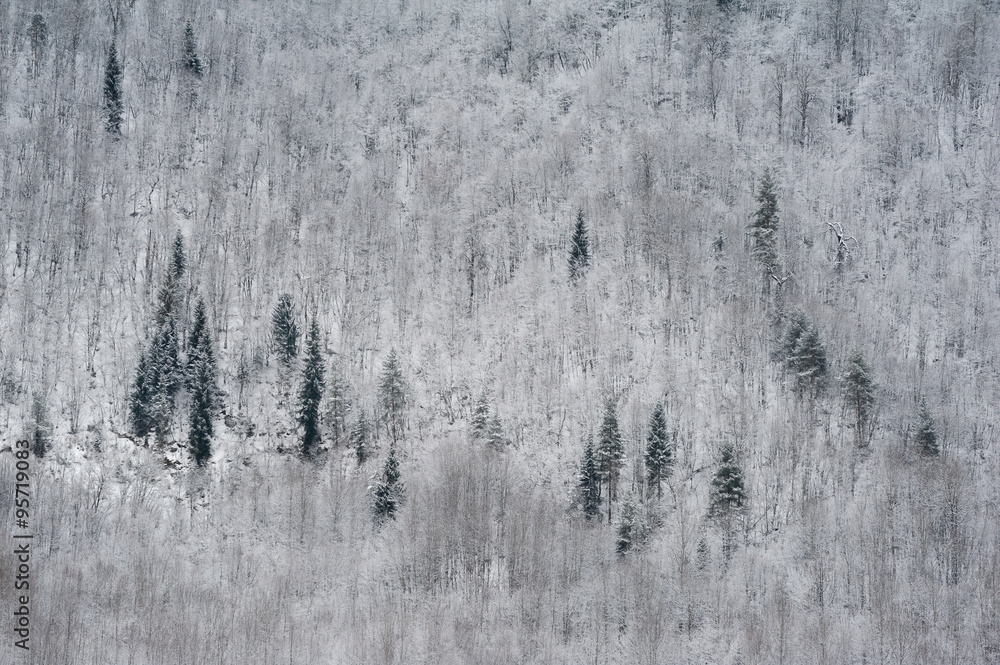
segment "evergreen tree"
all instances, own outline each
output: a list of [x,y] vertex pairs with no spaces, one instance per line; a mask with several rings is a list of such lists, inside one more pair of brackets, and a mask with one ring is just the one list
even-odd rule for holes
[[673,463],[673,451],[669,444],[664,407],[661,401],[655,408],[650,421],[645,458],[645,462],[647,481],[650,487],[655,485],[657,492],[657,498],[662,498],[662,480],[670,473],[670,469]]
[[599,434],[597,454],[598,467],[602,479],[608,486],[608,521],[611,522],[611,504],[616,497],[618,477],[625,460],[623,443],[620,434],[614,404],[609,400],[606,404],[605,413]]
[[302,441],[302,455],[307,458],[311,458],[321,441],[320,430],[320,407],[324,385],[324,366],[320,345],[320,333],[318,324],[314,316],[307,336],[306,347],[306,358],[302,383],[299,393],[298,421],[303,430]]
[[586,519],[591,520],[600,515],[601,493],[601,477],[592,440],[589,436],[584,450],[584,455],[579,474],[578,483],[578,492],[584,515]]
[[394,445],[402,435],[405,423],[404,419],[406,406],[406,388],[396,351],[392,349],[384,362],[379,387],[379,407],[383,421]]
[[110,47],[105,71],[104,84],[104,107],[107,114],[106,119],[106,130],[117,140],[121,135],[121,127],[123,116],[122,87],[122,71],[117,52],[116,46],[113,41]]
[[132,430],[135,435],[140,438],[146,437],[154,429],[154,422],[150,409],[153,393],[151,371],[149,365],[148,355],[145,353],[141,354],[129,400],[129,412]]
[[190,20],[187,20],[184,32],[184,42],[183,65],[184,69],[188,72],[199,78],[202,76],[202,64],[197,54],[193,29]]
[[617,533],[616,550],[618,554],[623,555],[629,551],[638,548],[646,538],[647,528],[643,513],[633,497],[629,495],[623,500]]
[[391,446],[380,479],[373,488],[374,501],[373,510],[376,524],[381,524],[394,518],[402,502],[403,496],[403,486],[400,479],[399,465],[394,450]]
[[742,470],[736,462],[733,446],[728,444],[723,447],[721,462],[712,481],[712,510],[716,513],[723,512],[742,506],[744,498],[744,482]]
[[818,328],[800,311],[793,316],[783,346],[787,368],[795,374],[798,387],[803,390],[808,389],[811,394],[822,388],[827,369],[826,351],[821,339]]
[[[194,320],[188,339],[186,375],[188,386],[193,384],[198,364],[204,358],[208,358],[214,364],[214,356],[212,358],[211,339],[207,324],[206,308],[203,300],[200,296],[195,307]],[[214,373],[214,365],[211,371]]]
[[486,439],[488,433],[490,421],[490,406],[488,393],[484,388],[480,393],[474,406],[471,423],[471,433],[473,441],[478,441]]
[[588,232],[584,219],[582,208],[578,212],[576,225],[571,243],[569,265],[571,280],[575,281],[580,274],[590,265],[590,256]]
[[867,440],[866,430],[869,424],[876,399],[875,391],[877,387],[871,377],[871,370],[860,351],[855,351],[848,360],[847,369],[843,378],[843,388],[846,405],[853,415],[855,422],[857,445],[861,446],[866,444]]
[[937,456],[940,452],[940,447],[937,439],[937,435],[933,419],[928,409],[925,401],[921,399],[918,427],[916,438],[919,451],[926,456]]
[[32,440],[31,449],[36,457],[43,458],[50,449],[53,426],[49,418],[48,410],[44,395],[40,392],[34,392],[32,398]]
[[182,234],[178,231],[175,237],[172,252],[171,262],[168,280],[174,287],[179,290],[181,281],[186,267],[186,257],[184,247]]
[[753,250],[756,257],[764,266],[769,271],[777,265],[777,232],[779,223],[775,184],[768,168],[763,174],[756,199],[758,206],[753,222],[749,225],[748,231],[753,240]]
[[365,411],[361,409],[351,429],[349,439],[349,445],[355,452],[359,467],[363,465],[369,456],[370,452],[368,440],[369,434],[369,425]]
[[340,370],[339,363],[333,362],[329,376],[328,402],[329,406],[326,418],[334,445],[340,445],[349,439],[347,424],[347,420],[352,407],[351,400],[348,394],[348,386]]
[[287,366],[298,353],[298,341],[299,333],[295,322],[292,299],[289,294],[285,293],[280,295],[278,303],[275,308],[272,317],[272,331],[274,347],[278,355],[280,362]]
[[490,419],[488,427],[486,441],[489,446],[496,450],[502,450],[506,445],[506,439],[504,436],[502,425],[499,415],[494,412]]

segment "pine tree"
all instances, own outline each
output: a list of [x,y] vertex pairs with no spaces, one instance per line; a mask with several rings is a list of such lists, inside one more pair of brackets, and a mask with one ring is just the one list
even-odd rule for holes
[[611,522],[611,504],[616,497],[618,477],[625,460],[623,443],[620,434],[614,404],[609,400],[606,404],[605,413],[599,434],[597,454],[598,467],[602,479],[608,486],[608,521]]
[[733,446],[728,444],[723,447],[720,465],[715,474],[712,481],[712,509],[714,513],[724,512],[742,506],[744,499],[744,482],[742,470],[736,462]]
[[321,441],[320,430],[320,407],[324,385],[324,365],[320,345],[320,333],[318,324],[314,316],[307,336],[306,347],[306,358],[302,383],[299,393],[298,421],[303,430],[301,451],[304,457],[311,458]]
[[646,538],[647,530],[646,522],[642,513],[633,496],[629,495],[623,500],[617,533],[616,548],[617,553],[621,555],[638,548]]
[[590,256],[588,232],[584,219],[582,208],[578,212],[576,225],[571,243],[569,264],[570,274],[570,278],[573,282],[579,277],[590,264]]
[[373,510],[376,524],[381,524],[394,518],[402,502],[403,496],[403,486],[400,479],[399,465],[394,450],[391,446],[380,479],[373,488],[374,501]]
[[286,293],[280,295],[278,303],[275,308],[272,317],[272,331],[274,347],[278,355],[280,362],[287,366],[298,353],[298,340],[299,334],[295,320],[291,295]]
[[186,374],[191,392],[191,399],[189,419],[189,446],[196,463],[201,467],[211,455],[211,441],[214,435],[213,419],[218,410],[219,392],[216,376],[216,366],[211,336],[207,321],[206,309],[203,299],[199,297],[195,310],[195,319],[189,339],[188,361]]
[[584,450],[584,455],[579,474],[578,483],[578,493],[583,512],[586,519],[591,520],[600,515],[601,493],[601,477],[592,440],[589,436]]
[[359,467],[363,465],[369,456],[370,452],[368,440],[369,434],[369,425],[366,414],[364,409],[361,409],[351,429],[349,439],[349,445],[355,452]]
[[184,43],[183,66],[186,71],[199,78],[202,76],[202,64],[197,54],[193,29],[190,20],[187,20],[184,32]]
[[925,401],[921,400],[919,415],[918,428],[916,438],[917,445],[921,454],[928,456],[937,456],[940,452],[940,448],[934,423],[933,418],[928,409]]
[[487,431],[487,435],[486,439],[487,445],[495,450],[502,450],[506,445],[506,440],[504,436],[502,425],[499,415],[494,412],[490,419]]
[[50,448],[53,426],[49,418],[48,409],[44,395],[40,392],[34,392],[32,398],[32,443],[31,448],[34,455],[42,459]]
[[129,400],[129,413],[132,430],[135,435],[140,438],[146,437],[153,429],[152,415],[149,410],[152,397],[150,374],[147,354],[141,354]]
[[758,206],[753,222],[749,225],[748,231],[754,241],[753,248],[754,254],[767,270],[773,269],[777,264],[777,233],[779,221],[775,185],[769,169],[763,174],[756,199]]
[[487,391],[484,388],[480,393],[474,406],[471,423],[471,436],[474,441],[480,441],[486,439],[488,434],[490,419],[490,411],[489,396]]
[[185,271],[187,264],[182,234],[178,231],[175,237],[172,251],[171,262],[168,280],[175,288],[179,290],[181,280]]
[[104,82],[104,107],[107,114],[106,121],[106,130],[117,140],[121,135],[121,127],[123,116],[122,87],[122,71],[117,52],[116,45],[112,42],[107,59]]
[[645,457],[645,462],[647,481],[650,487],[655,485],[657,492],[657,498],[662,498],[662,480],[669,475],[673,460],[673,451],[669,444],[664,407],[662,402],[657,404],[651,417]]
[[827,369],[826,351],[821,339],[818,328],[801,311],[794,314],[783,344],[787,368],[795,374],[797,386],[801,389],[808,390],[811,394],[822,388]]
[[847,369],[843,378],[843,388],[846,405],[853,414],[855,422],[857,446],[862,446],[866,444],[867,440],[866,430],[870,422],[876,399],[876,385],[871,377],[871,370],[860,351],[855,351],[848,360]]
[[405,423],[404,421],[406,405],[406,388],[396,351],[392,349],[384,362],[379,387],[379,406],[382,419],[394,445],[402,435]]

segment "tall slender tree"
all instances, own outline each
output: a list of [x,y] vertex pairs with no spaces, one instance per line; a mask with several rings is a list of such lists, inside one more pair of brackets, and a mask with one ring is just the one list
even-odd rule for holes
[[612,503],[616,498],[619,473],[625,461],[624,449],[621,437],[614,403],[610,400],[606,403],[604,416],[599,434],[597,453],[598,465],[602,480],[607,484],[608,514],[608,520],[610,524],[612,513]]
[[359,466],[364,465],[370,455],[369,436],[369,430],[370,428],[364,408],[360,409],[350,432],[349,441],[349,445],[354,451]]
[[185,71],[199,78],[203,75],[202,64],[198,55],[193,29],[190,19],[185,24],[182,65]]
[[189,421],[189,447],[198,466],[203,466],[211,455],[211,442],[214,435],[213,420],[218,409],[218,388],[216,378],[216,367],[212,342],[207,323],[204,302],[200,297],[195,312],[196,319],[194,328],[198,333],[190,349],[188,362],[191,399]]
[[395,348],[391,350],[384,363],[379,385],[379,406],[382,419],[389,434],[393,446],[401,438],[405,425],[405,410],[407,405],[406,388],[397,354]]
[[578,479],[578,493],[584,516],[589,520],[600,516],[601,492],[601,477],[594,448],[592,439],[588,437]]
[[399,466],[394,447],[391,446],[379,480],[375,485],[373,489],[374,504],[373,511],[376,524],[382,524],[387,521],[394,519],[403,499],[404,488],[400,480]]
[[766,169],[762,177],[759,190],[756,197],[758,205],[754,218],[748,229],[750,235],[753,241],[753,248],[754,254],[768,272],[774,269],[777,264],[777,234],[779,222],[776,188],[770,170]]
[[656,405],[650,420],[645,457],[645,462],[647,481],[650,487],[656,486],[657,498],[662,498],[662,480],[669,475],[673,460],[673,452],[668,437],[664,407],[662,402]]
[[571,242],[569,263],[570,279],[574,282],[590,264],[589,234],[586,226],[582,209],[578,211],[576,224]]
[[272,316],[272,334],[274,347],[281,363],[288,366],[293,358],[298,354],[298,344],[299,334],[295,319],[291,295],[284,293],[280,295]]
[[106,129],[116,140],[120,138],[123,113],[122,69],[115,43],[111,42],[105,69],[103,94],[104,98],[104,106],[106,113]]
[[307,335],[305,364],[302,381],[298,396],[298,421],[302,429],[301,451],[304,458],[311,458],[321,441],[320,426],[320,408],[324,386],[324,366],[320,344],[320,332],[317,320],[314,316]]
[[856,443],[859,447],[867,444],[868,438],[868,429],[872,418],[872,414],[876,401],[876,385],[871,376],[871,370],[860,351],[855,351],[849,358],[846,371],[843,377],[843,388],[845,403],[853,416],[856,436]]
[[744,484],[743,473],[735,458],[734,447],[730,444],[726,444],[723,448],[720,464],[712,480],[712,509],[714,513],[722,513],[742,506],[744,501]]
[[940,454],[940,448],[933,418],[927,406],[926,401],[922,399],[920,405],[916,442],[919,450],[923,455],[932,457]]

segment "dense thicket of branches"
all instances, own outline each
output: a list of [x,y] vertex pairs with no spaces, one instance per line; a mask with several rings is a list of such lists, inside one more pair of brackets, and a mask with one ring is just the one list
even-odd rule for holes
[[[0,435],[37,441],[38,534],[37,662],[317,662],[357,653],[373,662],[992,662],[1000,651],[1000,531],[997,526],[1000,276],[995,185],[1000,179],[998,8],[972,0],[715,0],[435,2],[386,0],[260,3],[243,0],[30,3],[14,0],[0,4]],[[391,449],[407,490],[392,519],[374,528],[371,492]],[[721,450],[730,444],[742,476],[741,503],[710,517]],[[195,394],[185,386],[190,339],[210,336],[217,387]],[[670,474],[647,474],[648,424],[659,401],[670,433]],[[298,426],[306,360],[331,383]],[[605,489],[579,493],[588,440]],[[305,359],[296,352],[305,313],[323,331]],[[587,260],[570,263],[579,212],[584,210]],[[209,448],[195,474],[188,451],[192,426]],[[307,429],[319,449],[308,465],[295,455]],[[201,294],[208,327],[195,332],[191,309]],[[783,347],[798,310],[808,318],[792,347]],[[185,252],[182,270],[172,267],[179,232]],[[198,405],[219,398],[214,421]]]

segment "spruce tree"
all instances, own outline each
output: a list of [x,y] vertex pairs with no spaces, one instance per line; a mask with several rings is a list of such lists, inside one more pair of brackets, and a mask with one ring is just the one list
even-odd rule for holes
[[583,512],[586,519],[591,520],[600,515],[601,493],[601,477],[592,440],[588,437],[585,447],[578,480],[578,493]]
[[272,332],[274,347],[281,363],[288,366],[298,352],[298,330],[295,320],[292,299],[289,294],[285,293],[280,295],[278,303],[273,311],[272,320]]
[[315,316],[308,331],[306,346],[306,356],[302,382],[299,393],[298,421],[303,430],[301,449],[302,455],[307,458],[311,458],[321,441],[320,428],[320,407],[324,385],[324,365],[320,345],[320,331]]
[[582,209],[578,211],[576,224],[571,243],[569,263],[570,279],[574,282],[578,277],[590,265],[590,254],[588,233]]
[[117,140],[121,135],[121,127],[123,116],[122,87],[122,71],[115,43],[113,41],[110,47],[105,71],[104,84],[104,107],[107,114],[106,119],[106,130]]
[[144,353],[140,355],[139,363],[133,382],[129,400],[129,415],[132,431],[138,438],[145,438],[154,428],[154,422],[150,409],[153,391],[151,372],[148,354]]
[[351,429],[349,439],[349,446],[354,450],[359,467],[365,463],[369,456],[370,452],[368,440],[369,434],[369,425],[366,414],[364,409],[360,409],[357,417]]
[[490,408],[488,392],[484,389],[480,392],[473,409],[471,424],[471,436],[474,441],[479,441],[487,439],[490,421]]
[[669,475],[673,460],[673,451],[669,444],[664,407],[662,402],[656,405],[650,420],[645,457],[645,462],[647,481],[650,487],[655,485],[657,492],[657,498],[662,498],[662,480]]
[[203,300],[200,296],[195,307],[193,324],[187,340],[187,361],[186,370],[187,382],[189,386],[193,384],[198,363],[205,357],[211,354],[211,344],[210,331],[208,330],[206,308]]
[[373,494],[374,498],[373,511],[376,524],[381,524],[394,518],[402,502],[403,496],[403,486],[400,480],[399,466],[394,447],[391,446],[379,480],[373,488]]
[[175,288],[179,290],[181,280],[185,271],[187,263],[184,247],[182,234],[178,231],[175,238],[172,250],[171,262],[169,274],[169,281]]
[[735,460],[734,450],[732,444],[726,444],[723,448],[720,464],[712,480],[712,513],[722,513],[743,505],[744,497],[744,482],[742,470]]
[[753,239],[753,253],[768,271],[774,268],[777,264],[777,233],[779,221],[775,185],[769,169],[764,171],[756,198],[758,208],[748,229],[749,233]]
[[827,360],[825,347],[822,342],[818,328],[799,310],[792,318],[783,345],[783,351],[785,355],[785,363],[788,369],[795,374],[797,387],[803,390],[808,389],[811,395],[822,388],[827,370]]
[[928,456],[937,456],[940,452],[940,447],[937,439],[937,435],[933,419],[928,409],[925,401],[921,400],[917,433],[916,438],[917,445],[921,454]]
[[608,521],[611,522],[611,510],[612,502],[616,497],[618,477],[625,460],[624,449],[620,433],[614,404],[609,400],[606,404],[604,417],[599,433],[597,455],[598,467],[603,481],[607,484],[608,492]]
[[629,495],[623,500],[617,533],[616,550],[618,554],[623,555],[631,550],[637,549],[645,539],[647,534],[647,526],[641,509],[636,502],[633,496]]
[[855,351],[848,360],[847,369],[843,377],[843,389],[846,406],[852,413],[856,430],[856,442],[858,446],[866,445],[867,439],[866,430],[869,424],[876,401],[876,385],[871,376],[871,370],[860,351]]
[[402,435],[405,423],[406,395],[406,388],[396,350],[392,349],[384,362],[379,385],[379,406],[381,417],[394,445]]
[[187,20],[184,32],[184,43],[183,64],[184,70],[199,78],[202,76],[202,64],[197,54],[196,46],[193,29],[190,20]]

